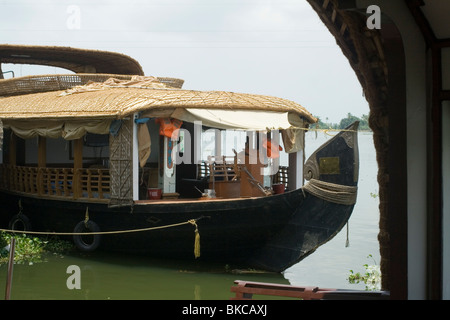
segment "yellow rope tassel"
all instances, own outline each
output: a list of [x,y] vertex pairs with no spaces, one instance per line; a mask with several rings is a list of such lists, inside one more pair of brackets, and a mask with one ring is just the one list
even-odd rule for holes
[[195,234],[194,252],[195,259],[196,258],[200,257],[200,235],[197,228],[196,227]]
[[201,257],[200,256],[200,235],[198,231],[198,227],[195,220],[189,220],[190,223],[195,226],[195,233],[194,250],[194,254],[195,258]]

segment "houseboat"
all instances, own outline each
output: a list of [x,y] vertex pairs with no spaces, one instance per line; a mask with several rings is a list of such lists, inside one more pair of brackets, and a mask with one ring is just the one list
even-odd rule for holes
[[[5,63],[37,64],[64,68],[73,73],[16,77],[0,80],[0,115],[3,137],[0,177],[1,224],[4,229],[70,236],[80,251],[104,250],[149,255],[156,257],[220,262],[237,266],[280,272],[298,262],[335,236],[348,221],[356,201],[359,164],[357,141],[357,123],[340,132],[319,148],[304,163],[304,135],[310,124],[318,121],[304,107],[292,101],[271,96],[219,91],[182,90],[184,81],[176,78],[145,76],[138,62],[126,55],[110,52],[59,47],[0,45],[0,62]],[[224,147],[224,137],[231,132],[242,138],[231,149]],[[280,157],[288,159],[288,166],[280,166]]]

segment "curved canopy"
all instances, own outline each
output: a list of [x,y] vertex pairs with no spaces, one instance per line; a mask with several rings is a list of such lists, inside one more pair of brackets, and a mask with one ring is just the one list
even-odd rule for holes
[[126,55],[113,52],[94,50],[88,50],[68,47],[48,46],[38,46],[16,45],[0,44],[0,63],[25,64],[42,65],[58,67],[67,69],[77,73],[102,73],[115,74],[144,75],[141,65],[134,59]]

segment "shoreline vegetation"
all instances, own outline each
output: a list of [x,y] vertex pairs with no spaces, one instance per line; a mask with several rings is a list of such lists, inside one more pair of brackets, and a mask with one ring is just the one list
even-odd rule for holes
[[328,122],[328,117],[326,117],[324,121],[323,118],[319,116],[314,115],[318,120],[318,122],[314,124],[310,125],[310,129],[333,129],[335,130],[344,129],[354,122],[359,120],[359,126],[358,131],[372,131],[369,126],[368,121],[369,116],[364,114],[360,117],[355,116],[350,113],[348,113],[346,118],[341,119],[339,123],[334,123]]
[[[16,240],[14,255],[14,263],[23,264],[31,264],[45,261],[45,255],[48,254],[62,255],[71,251],[75,248],[70,241],[64,240],[54,237],[34,237],[23,234],[15,234],[14,236]],[[9,257],[9,252],[12,235],[6,232],[0,232],[0,265],[8,263]]]

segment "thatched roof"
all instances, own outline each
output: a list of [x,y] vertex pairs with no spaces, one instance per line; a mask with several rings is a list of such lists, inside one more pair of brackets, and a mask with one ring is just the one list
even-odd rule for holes
[[68,47],[44,46],[10,45],[6,44],[0,44],[0,63],[25,64],[33,64],[59,67],[67,69],[77,73],[106,73],[115,74],[144,75],[142,68],[138,62],[132,58],[126,55],[117,53],[95,50],[87,50]]
[[[103,82],[112,78],[125,81],[130,80],[135,76],[130,75],[108,74],[103,74],[97,73],[91,74],[79,73],[77,74],[63,74],[41,75],[36,75],[5,79],[0,79],[0,97],[4,97],[34,93],[65,90],[78,86],[85,85],[90,82]],[[180,88],[183,86],[184,80],[175,78],[163,77],[156,77],[157,80],[169,87]]]
[[270,96],[220,91],[201,91],[177,89],[163,85],[155,88],[138,88],[134,86],[125,87],[121,86],[113,87],[105,87],[101,89],[95,89],[75,93],[63,91],[55,91],[0,98],[0,119],[45,119],[86,118],[122,118],[137,112],[155,109],[176,108],[199,108],[237,110],[254,110],[284,112],[291,112],[297,114],[310,123],[316,122],[316,118],[311,115],[308,111],[299,104],[289,100]]

